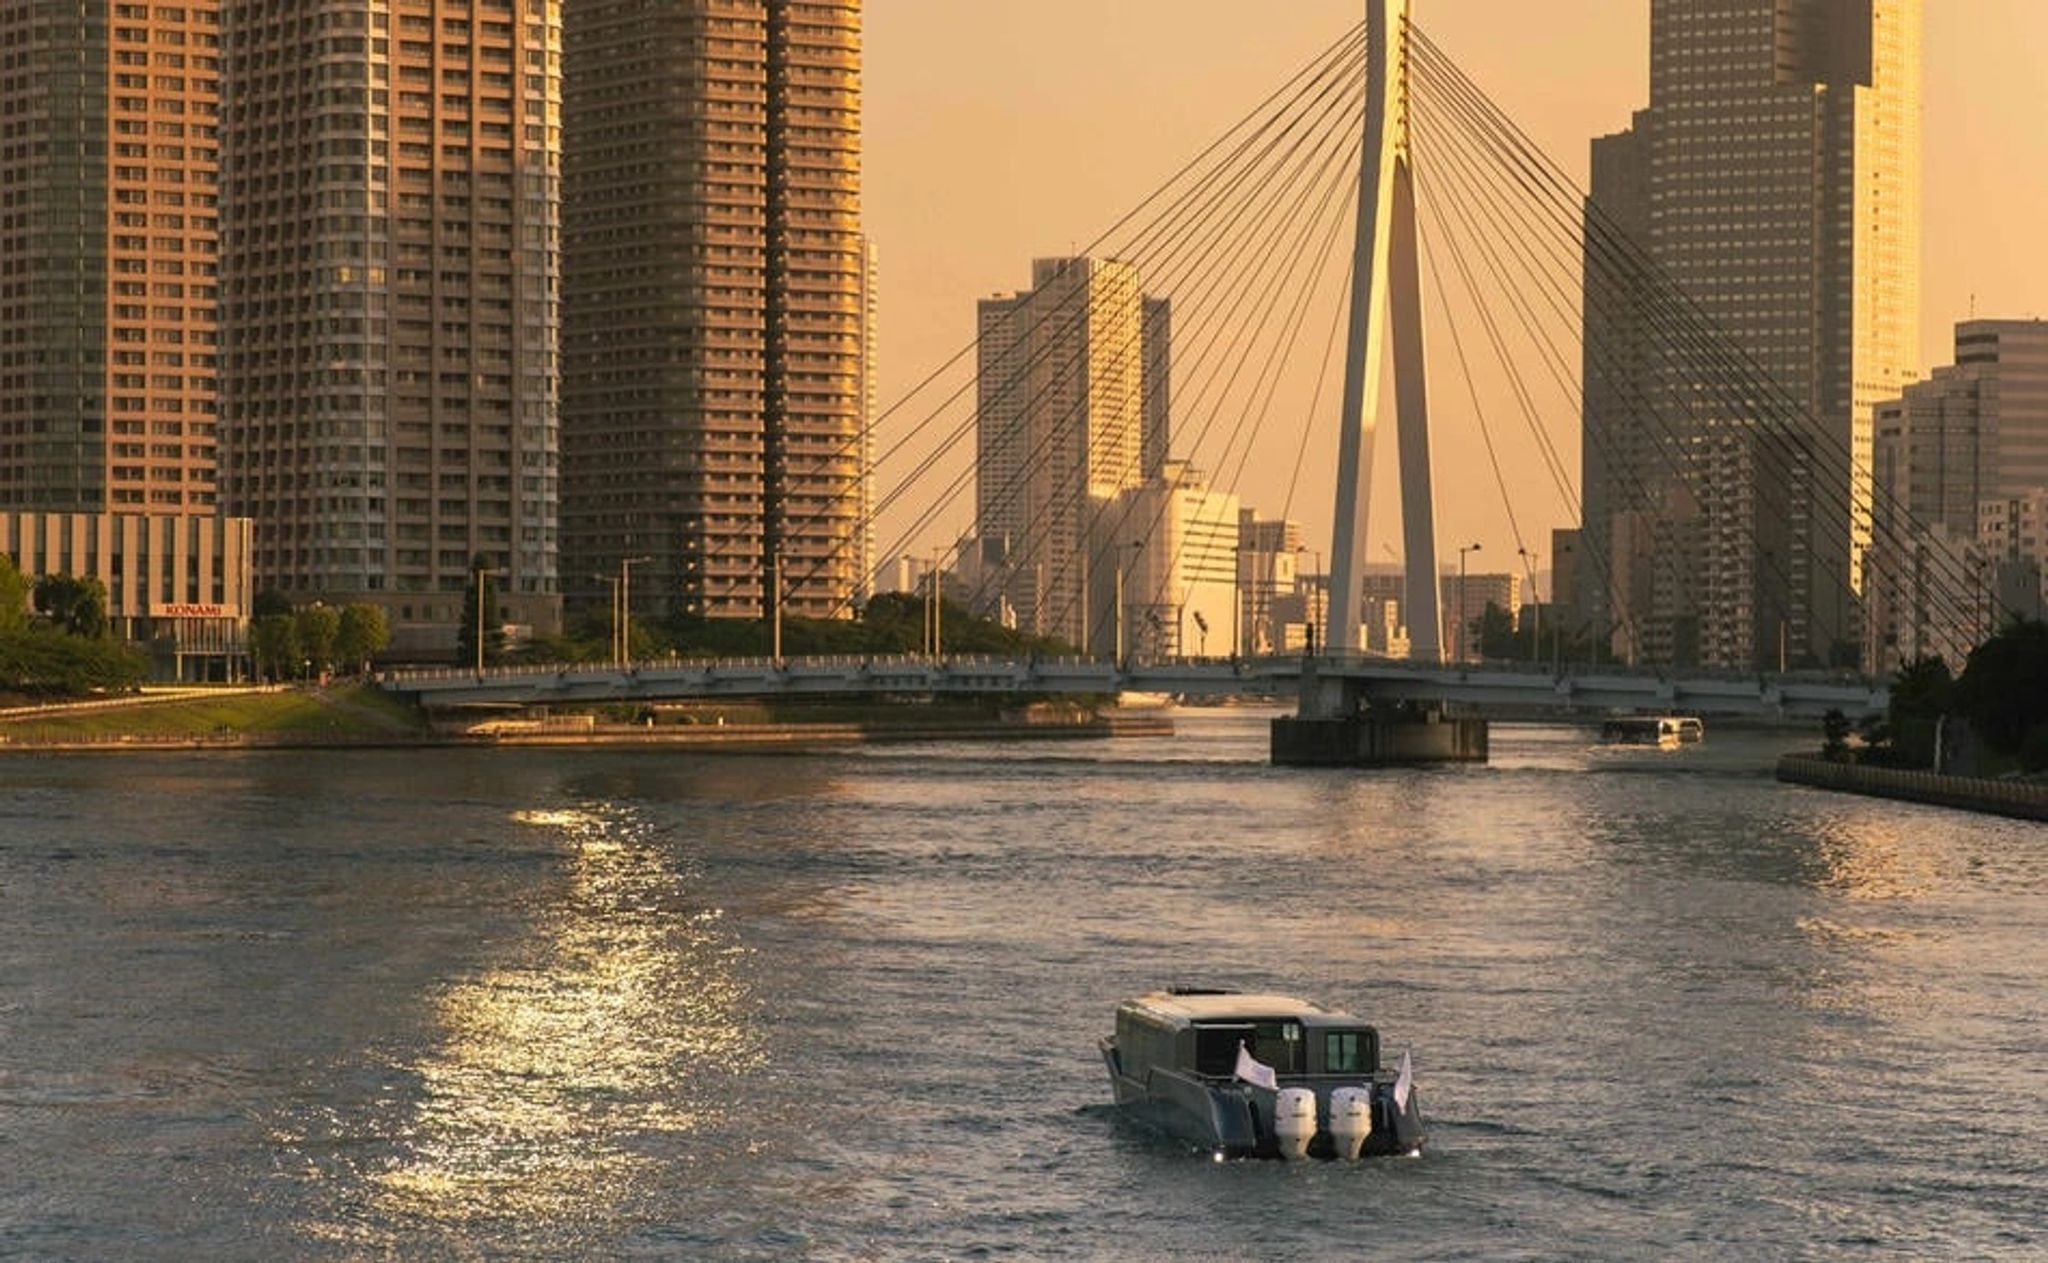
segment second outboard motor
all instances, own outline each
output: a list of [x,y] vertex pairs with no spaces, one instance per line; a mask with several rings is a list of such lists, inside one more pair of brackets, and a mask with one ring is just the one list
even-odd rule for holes
[[1304,1160],[1317,1130],[1317,1100],[1313,1089],[1295,1087],[1280,1090],[1275,1098],[1274,1127],[1280,1155],[1284,1160]]
[[1358,1159],[1364,1146],[1372,1131],[1372,1105],[1370,1088],[1346,1087],[1332,1091],[1330,1107],[1330,1129],[1337,1157],[1346,1161]]

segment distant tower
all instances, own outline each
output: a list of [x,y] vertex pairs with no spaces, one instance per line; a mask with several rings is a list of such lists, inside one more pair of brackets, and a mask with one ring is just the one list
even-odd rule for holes
[[463,0],[327,0],[316,7],[282,0],[242,0],[222,6],[223,109],[223,503],[255,520],[255,583],[303,599],[379,602],[387,611],[398,650],[452,653],[458,630],[476,616],[463,599],[476,557],[498,572],[499,608],[489,614],[547,632],[558,622],[556,527],[557,426],[558,0],[528,0],[517,17]]
[[867,570],[860,536],[867,385],[862,371],[868,266],[861,233],[861,4],[846,0],[574,0],[565,19],[564,152],[563,554],[565,591],[571,606],[603,609],[599,575],[616,574],[624,558],[644,557],[631,590],[641,616],[762,617],[778,597],[793,614],[847,616]]
[[998,543],[1012,572],[1007,594],[1022,629],[1085,646],[1093,619],[1091,575],[1106,562],[1096,534],[1110,500],[1140,483],[1146,396],[1147,311],[1136,267],[1124,262],[1083,258],[1036,259],[1031,291],[979,303],[977,473],[977,533],[983,541]]
[[[1921,0],[1654,0],[1651,15],[1651,100],[1628,131],[1594,141],[1592,195],[1605,223],[1615,223],[1814,418],[1811,426],[1766,421],[1717,408],[1682,352],[1658,350],[1629,297],[1587,268],[1584,467],[1585,515],[1579,591],[1596,623],[1624,626],[1650,659],[1742,668],[1777,659],[1782,640],[1794,662],[1835,659],[1857,642],[1860,557],[1871,541],[1873,406],[1897,394],[1911,374],[1919,310]],[[1674,440],[1649,433],[1660,420]]]

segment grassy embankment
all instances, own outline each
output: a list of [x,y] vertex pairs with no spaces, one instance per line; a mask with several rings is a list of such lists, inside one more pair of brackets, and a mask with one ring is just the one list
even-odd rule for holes
[[0,738],[23,744],[57,741],[166,740],[242,736],[311,737],[346,741],[410,736],[424,729],[418,711],[367,686],[341,685],[327,688],[278,692],[226,692],[218,696],[162,702],[139,701],[133,705],[68,713],[54,710],[0,721]]
[[996,700],[946,698],[904,702],[805,699],[776,701],[724,700],[656,704],[650,708],[599,707],[600,720],[632,722],[651,711],[657,726],[719,724],[746,725],[860,724],[872,728],[909,727],[977,727],[1000,723],[1010,715],[1027,707],[1047,719],[1056,715],[1071,720],[1091,718],[1100,708],[1093,699],[1028,703],[1015,699]]
[[[134,700],[133,704],[68,711],[59,709],[0,720],[0,742],[20,746],[57,743],[143,742],[241,738],[348,742],[405,739],[425,734],[427,721],[418,709],[366,685],[340,685],[278,692],[224,692],[218,695],[169,701]],[[967,731],[998,725],[1023,706],[1019,700],[945,699],[915,703],[859,702],[807,699],[788,701],[719,701],[590,707],[600,724],[641,728],[651,716],[657,730],[662,727],[859,725],[870,731],[956,729]],[[1029,707],[1040,723],[1076,722],[1091,718],[1099,708],[1090,700],[1038,702]]]

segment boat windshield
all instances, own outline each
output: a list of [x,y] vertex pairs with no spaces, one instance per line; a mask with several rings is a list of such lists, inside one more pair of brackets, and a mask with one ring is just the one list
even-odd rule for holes
[[1325,1047],[1324,1072],[1331,1074],[1368,1074],[1377,1068],[1378,1056],[1376,1033],[1369,1029],[1331,1030],[1324,1033]]
[[1305,1067],[1303,1028],[1295,1019],[1205,1023],[1196,1024],[1196,1073],[1209,1076],[1228,1077],[1236,1071],[1238,1046],[1242,1043],[1256,1059],[1283,1075],[1304,1073]]

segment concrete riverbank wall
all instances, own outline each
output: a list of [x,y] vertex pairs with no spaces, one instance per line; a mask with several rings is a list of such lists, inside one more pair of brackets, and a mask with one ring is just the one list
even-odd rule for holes
[[1111,713],[1061,722],[951,724],[773,723],[706,725],[553,724],[524,726],[512,723],[477,731],[446,731],[361,737],[300,733],[215,733],[199,735],[123,734],[0,738],[0,753],[130,753],[223,750],[506,748],[684,748],[709,752],[802,751],[862,744],[955,741],[1074,740],[1173,736],[1173,723],[1168,712]]
[[1835,791],[1921,803],[2030,820],[2048,821],[2048,783],[1950,776],[1925,771],[1872,767],[1836,762],[1812,755],[1792,755],[1781,758],[1775,771],[1779,781]]

